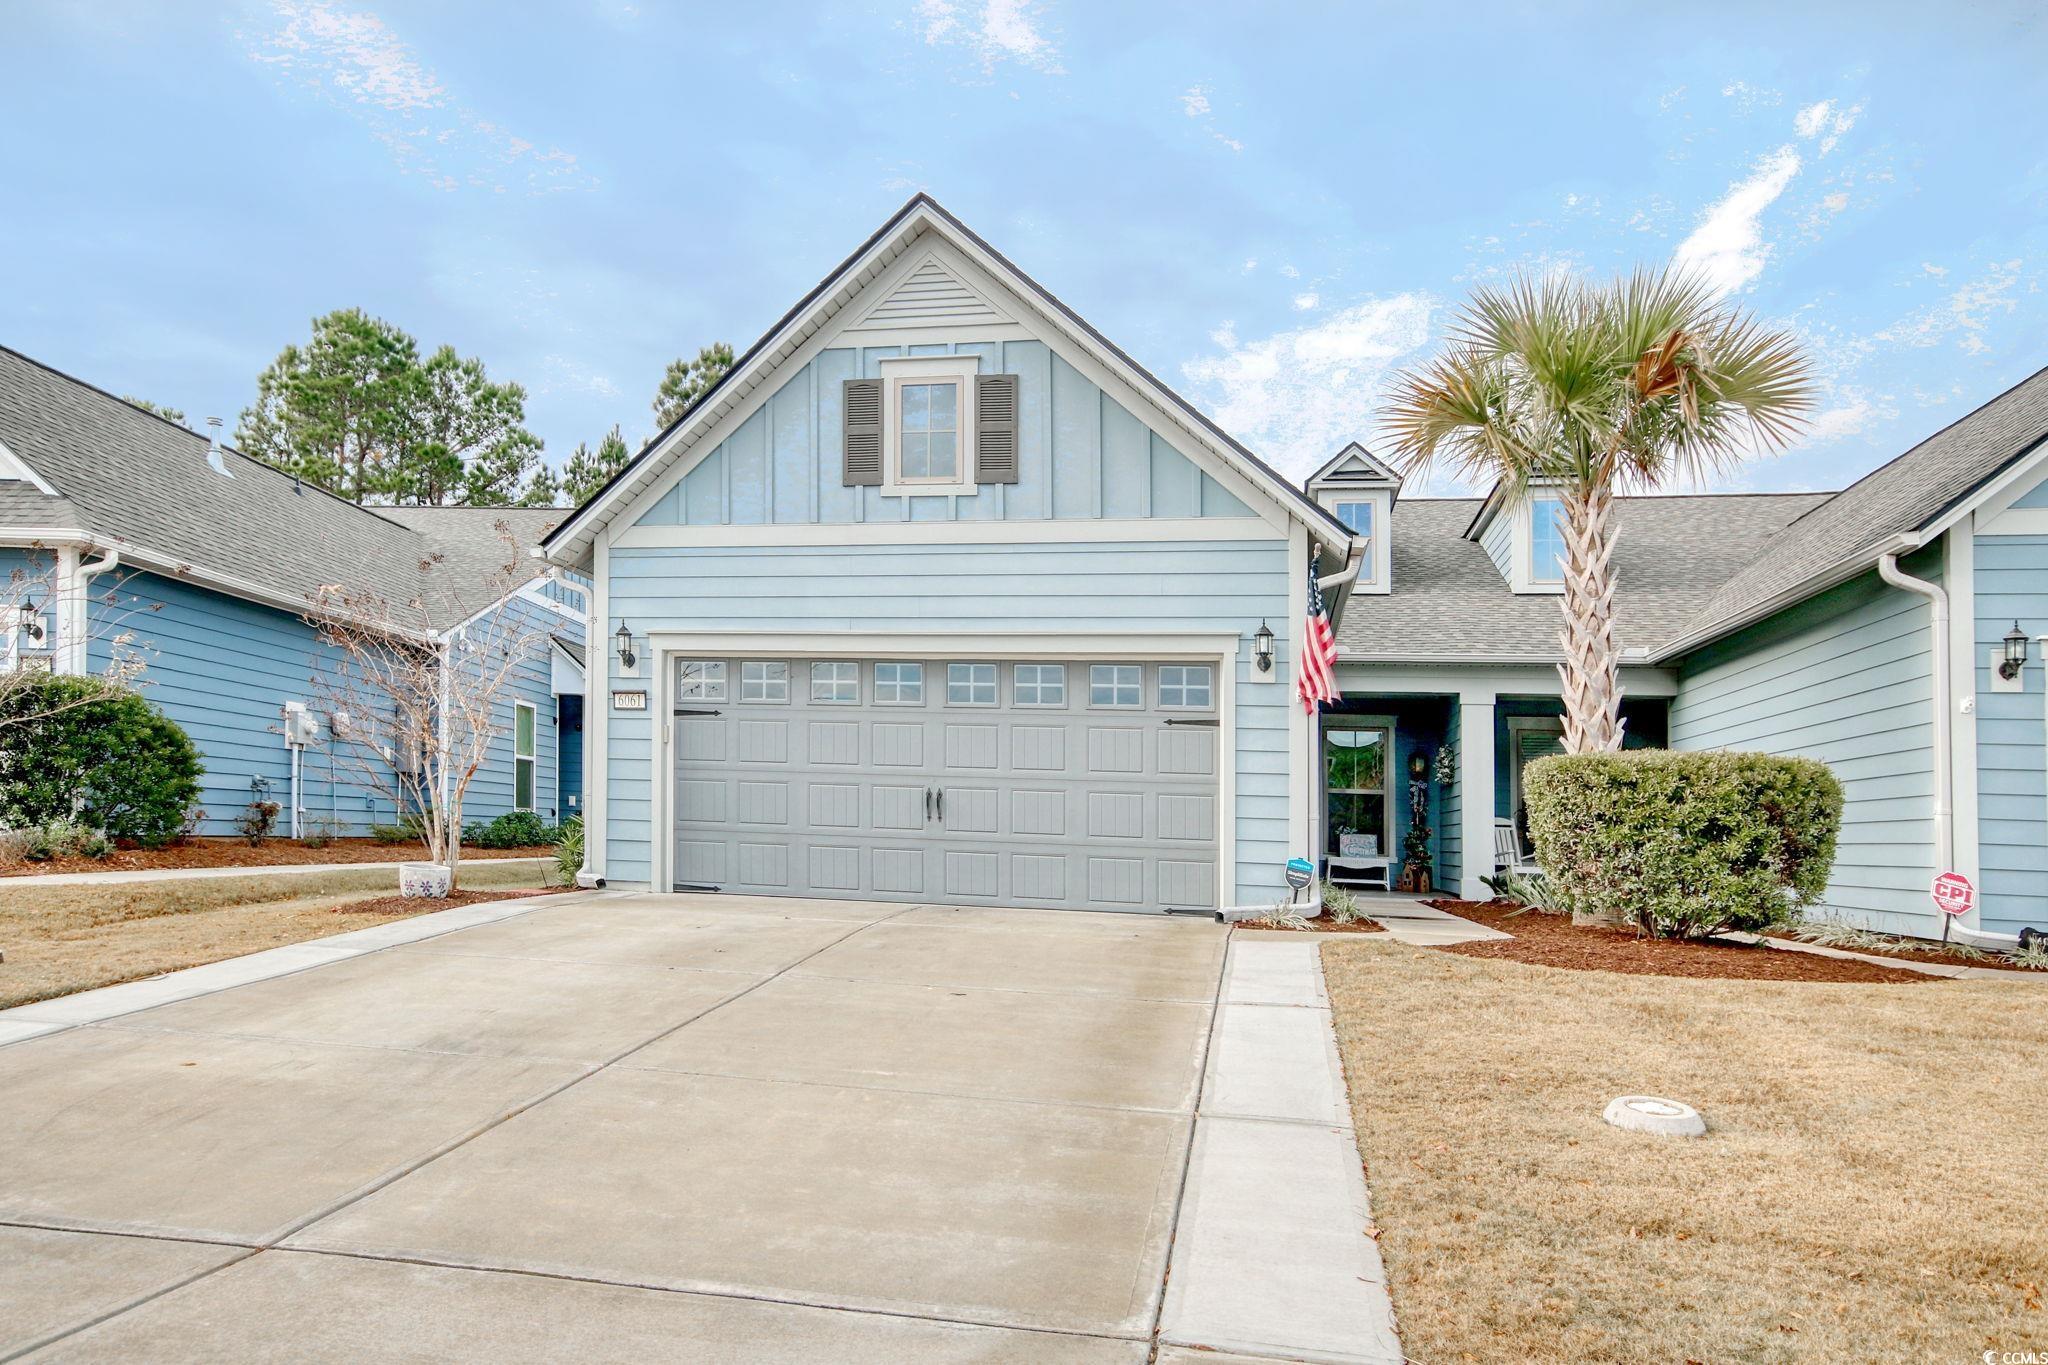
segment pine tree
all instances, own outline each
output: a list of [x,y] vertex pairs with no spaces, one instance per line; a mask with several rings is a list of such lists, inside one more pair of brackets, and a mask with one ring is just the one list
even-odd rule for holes
[[630,460],[630,453],[619,426],[615,425],[593,452],[583,443],[578,444],[565,466],[562,477],[562,486],[572,504],[580,505],[598,492]]
[[658,427],[665,429],[678,419],[729,370],[734,362],[734,351],[728,343],[720,342],[701,348],[695,360],[677,358],[668,366],[652,404]]

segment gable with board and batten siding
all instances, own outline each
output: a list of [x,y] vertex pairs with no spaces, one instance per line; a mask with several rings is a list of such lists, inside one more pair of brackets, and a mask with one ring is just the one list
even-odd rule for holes
[[[646,645],[630,671],[609,653],[613,689],[648,694],[647,711],[607,708],[590,719],[605,775],[590,815],[602,838],[591,862],[614,885],[665,885],[686,855],[666,844],[689,802],[711,790],[692,777],[678,790],[663,697],[675,659],[773,657],[1073,659],[1079,688],[1092,658],[1215,660],[1221,755],[1212,904],[1278,897],[1283,863],[1304,841],[1307,811],[1301,720],[1289,696],[1290,630],[1312,539],[1343,554],[1349,538],[1338,525],[1026,280],[934,207],[915,203],[898,218],[916,229],[885,261],[858,254],[755,347],[697,415],[667,432],[550,544],[559,556],[587,541],[597,573],[604,633],[626,628]],[[980,412],[949,414],[963,441],[964,486],[933,492],[909,488],[876,466],[877,436],[887,454],[895,385],[950,375]],[[1249,642],[1263,623],[1281,634],[1275,668],[1257,669]]]

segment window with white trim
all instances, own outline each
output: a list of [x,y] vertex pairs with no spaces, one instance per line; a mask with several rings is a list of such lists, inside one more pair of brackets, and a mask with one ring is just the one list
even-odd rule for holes
[[811,666],[811,699],[814,703],[841,704],[857,703],[859,699],[859,665],[851,661],[814,662]]
[[726,665],[725,661],[679,660],[677,665],[675,698],[679,701],[724,701],[726,697]]
[[898,476],[901,483],[956,483],[960,481],[961,443],[961,382],[953,378],[901,382],[898,386],[899,455]]
[[536,808],[537,792],[537,708],[530,703],[520,702],[515,704],[514,758],[514,808],[520,811],[531,811]]
[[1018,664],[1013,666],[1013,702],[1019,706],[1061,707],[1065,705],[1066,670],[1062,664]]
[[874,700],[880,704],[923,704],[923,664],[916,662],[878,662],[874,667]]
[[1090,666],[1090,705],[1096,707],[1134,708],[1143,705],[1142,667],[1138,665],[1098,664]]
[[746,661],[741,664],[740,697],[741,702],[759,702],[780,703],[789,701],[789,664],[784,661]]
[[1565,539],[1565,512],[1563,500],[1557,496],[1538,494],[1530,500],[1530,581],[1539,584],[1557,584],[1563,581],[1566,552]]
[[997,704],[997,668],[993,663],[952,663],[948,665],[947,690],[948,705],[973,706],[993,706]]
[[1159,707],[1173,709],[1209,709],[1213,704],[1213,669],[1206,665],[1161,665],[1158,671]]
[[1362,547],[1362,555],[1356,581],[1363,584],[1372,583],[1376,579],[1378,558],[1375,539],[1376,501],[1368,500],[1339,501],[1334,504],[1332,510],[1339,520],[1356,535]]

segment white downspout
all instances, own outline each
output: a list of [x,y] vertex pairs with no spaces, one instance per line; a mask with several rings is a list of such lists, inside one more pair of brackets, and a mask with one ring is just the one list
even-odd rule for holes
[[97,561],[89,564],[80,562],[78,549],[67,547],[60,549],[60,577],[67,580],[63,589],[58,622],[61,663],[58,672],[82,676],[89,671],[90,585],[94,577],[120,566],[119,552],[109,550]]
[[[1932,613],[1932,656],[1935,871],[1939,873],[1952,868],[1954,848],[1952,683],[1950,669],[1949,596],[1940,585],[1904,573],[1898,566],[1898,555],[1919,546],[1913,538],[1902,538],[1897,547],[1880,555],[1876,568],[1885,583],[1929,600]],[[2018,944],[2018,937],[1989,932],[1961,925],[1956,916],[1944,915],[1944,935],[1952,931],[1966,938],[2005,946]]]

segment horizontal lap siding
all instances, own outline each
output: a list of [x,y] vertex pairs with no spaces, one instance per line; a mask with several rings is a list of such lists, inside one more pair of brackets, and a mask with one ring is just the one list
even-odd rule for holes
[[[312,685],[315,667],[328,652],[312,626],[292,614],[149,573],[122,574],[108,602],[109,575],[94,586],[91,667],[98,672],[108,667],[116,640],[124,635],[145,664],[136,686],[191,737],[205,765],[200,802],[206,814],[199,833],[229,836],[252,799],[251,778],[261,776],[271,782],[271,798],[288,809],[279,819],[280,833],[289,829],[291,756],[281,730],[283,706],[293,700],[324,711]],[[310,747],[302,760],[301,808],[309,821],[335,821],[344,833],[359,834],[395,818],[390,801],[356,777],[349,758],[324,743]],[[544,815],[555,801],[554,715],[545,634],[550,615],[532,604],[520,603],[538,635],[530,664],[520,669],[515,691],[537,703],[538,790]],[[489,761],[472,781],[464,809],[465,819],[489,819],[511,807],[511,704],[507,698]]]
[[[2029,634],[2048,627],[2048,536],[1977,536],[1974,561],[1979,839],[1983,928],[2013,934],[2022,926],[2048,927],[2048,736],[2044,734],[2044,669],[2039,646],[2032,645],[2020,692],[1995,691],[1992,659],[2016,619]],[[2029,499],[2048,499],[2048,493],[2037,489]]]
[[516,702],[530,702],[536,710],[536,761],[535,810],[551,824],[559,820],[558,743],[549,652],[550,633],[580,640],[582,627],[530,601],[515,599],[498,610],[508,618],[502,624],[487,616],[478,626],[479,638],[518,642],[523,660],[508,680],[493,713],[493,733],[487,760],[471,781],[463,807],[464,822],[487,821],[514,810],[514,731]]
[[[201,780],[201,804],[207,814],[198,832],[227,836],[253,799],[250,779],[261,776],[271,783],[270,798],[286,809],[278,818],[279,833],[289,832],[291,755],[282,736],[282,711],[289,700],[315,706],[311,677],[322,647],[313,628],[294,615],[156,575],[116,573],[95,581],[92,604],[93,630],[90,657],[94,672],[108,667],[116,640],[125,635],[144,663],[136,684],[143,695],[185,730],[199,750],[206,771]],[[322,745],[302,759],[301,809],[308,820],[337,822],[345,833],[357,834],[394,818],[390,803],[352,778],[349,764]],[[105,600],[114,577],[113,601]]]
[[[609,612],[642,632],[734,629],[803,632],[1055,632],[1082,637],[1117,631],[1250,633],[1262,619],[1279,625],[1290,616],[1286,543],[1268,542],[940,545],[809,548],[612,549]],[[1274,899],[1287,849],[1288,691],[1277,681],[1257,681],[1247,661],[1237,664],[1236,744],[1238,897]],[[607,874],[621,883],[645,882],[651,873],[651,716],[613,712],[607,723]],[[607,653],[615,686],[649,687],[649,678],[621,679],[615,654]],[[1289,676],[1282,631],[1281,662],[1269,679]]]
[[[1884,585],[1871,573],[1685,660],[1670,714],[1670,746],[1683,750],[1747,750],[1817,758],[1827,763],[1844,785],[1845,811],[1837,859],[1823,903],[1826,911],[1888,931],[1924,934],[1936,928],[1927,887],[1934,872],[1930,612],[1925,600]],[[1914,563],[1907,571],[1935,578],[1938,563]]]

